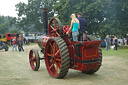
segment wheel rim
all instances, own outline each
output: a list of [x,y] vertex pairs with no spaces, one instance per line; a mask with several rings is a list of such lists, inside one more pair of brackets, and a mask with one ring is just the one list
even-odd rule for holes
[[62,32],[62,26],[60,20],[57,18],[53,18],[50,20],[49,27],[49,35],[53,37],[60,37]]
[[57,44],[54,40],[50,40],[52,41],[48,42],[48,44],[46,48],[48,49],[45,55],[46,55],[45,58],[46,65],[49,73],[52,77],[58,77],[59,73],[60,73],[61,65],[61,55],[60,50]]
[[29,57],[30,67],[31,65],[32,70],[35,70],[36,66],[36,57],[34,56],[36,56],[34,52],[32,51],[34,50],[30,50]]
[[32,49],[31,51],[30,49],[29,58],[29,62],[32,69],[32,70],[37,71],[39,69],[40,65],[40,60],[39,55],[37,50]]

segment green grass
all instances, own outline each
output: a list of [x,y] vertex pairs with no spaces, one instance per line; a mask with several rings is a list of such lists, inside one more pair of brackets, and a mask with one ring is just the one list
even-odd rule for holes
[[128,49],[128,45],[126,46],[127,45],[123,45],[118,47],[120,49]]
[[115,56],[124,58],[128,58],[128,49],[118,49],[117,51],[115,50],[109,49],[107,52],[104,47],[103,49],[102,47],[102,52],[103,56]]

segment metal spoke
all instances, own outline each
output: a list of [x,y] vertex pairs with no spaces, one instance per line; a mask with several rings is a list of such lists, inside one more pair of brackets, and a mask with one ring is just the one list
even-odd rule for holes
[[52,33],[52,36],[56,35],[54,34],[56,33]]
[[53,54],[55,54],[56,48],[56,43],[54,41],[53,46]]
[[50,42],[50,45],[53,51],[53,47]]
[[57,31],[59,27],[59,24],[56,29]]
[[47,54],[48,56],[52,57],[52,54]]
[[56,28],[56,20],[54,20],[54,28]]
[[55,60],[60,62],[62,60],[60,59],[55,58],[57,59]]
[[57,31],[56,34],[59,38],[60,36]]
[[51,24],[50,27],[54,30],[55,30],[54,27],[53,28]]
[[56,73],[58,73],[58,70],[59,68],[56,62],[55,61],[56,69],[55,67]]
[[60,51],[59,49],[55,54],[55,57]]
[[54,65],[54,64],[53,62],[49,68],[51,69]]
[[59,69],[60,71],[60,67],[56,61],[55,63],[56,65]]

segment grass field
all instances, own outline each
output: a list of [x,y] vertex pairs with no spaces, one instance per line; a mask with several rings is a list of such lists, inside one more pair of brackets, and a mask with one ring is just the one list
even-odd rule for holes
[[115,50],[109,49],[107,52],[104,47],[103,49],[102,47],[102,50],[103,54],[102,52],[103,56],[115,56],[124,58],[128,58],[128,49],[118,49],[117,51]]

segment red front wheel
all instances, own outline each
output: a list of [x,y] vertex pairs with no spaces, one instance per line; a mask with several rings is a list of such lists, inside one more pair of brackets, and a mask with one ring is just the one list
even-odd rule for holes
[[29,56],[29,61],[31,68],[33,71],[37,71],[38,70],[40,66],[40,62],[39,55],[37,50],[32,49],[31,51],[30,49]]

